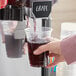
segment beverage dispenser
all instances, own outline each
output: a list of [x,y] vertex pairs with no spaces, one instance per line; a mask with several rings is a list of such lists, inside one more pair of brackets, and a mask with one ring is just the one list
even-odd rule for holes
[[[45,44],[49,42],[49,38],[51,35],[51,30],[52,32],[51,25],[51,13],[52,1],[50,0],[6,0],[6,2],[3,8],[1,5],[0,10],[0,21],[3,26],[0,26],[4,28],[8,28],[8,30],[4,29],[3,28],[4,34],[3,32],[4,37],[5,45],[6,43],[7,56],[10,58],[18,58],[23,57],[21,56],[25,53],[24,52],[22,49],[23,46],[26,40],[27,40],[28,46],[28,50],[32,48],[33,47],[34,49],[33,50],[37,49],[34,47],[39,47],[41,45]],[[37,63],[33,63],[31,59],[32,57],[29,52],[29,60],[31,60],[30,63],[31,66],[36,67],[41,67],[42,76],[47,76],[47,75],[49,76],[50,69],[45,68],[45,66],[49,63],[48,56],[47,58],[48,53],[45,53],[41,56],[36,57],[37,59],[42,58],[42,60],[44,62]],[[30,43],[30,42],[29,38],[33,39],[33,43]],[[13,27],[14,27],[14,30],[12,31],[9,30]],[[37,42],[39,42],[42,44],[37,44]],[[45,41],[45,40],[47,36],[47,41]],[[30,46],[32,44],[35,46]],[[34,41],[37,41],[35,44]],[[4,26],[5,24],[8,26]],[[30,30],[30,32],[27,31]],[[37,60],[40,61],[41,61],[41,60]],[[14,23],[16,24],[13,24]],[[13,26],[10,26],[11,25]],[[30,34],[32,35],[29,35]],[[35,65],[36,64],[38,65]]]
[[[39,56],[35,56],[33,55],[33,51],[39,47],[41,45],[45,44],[49,42],[49,38],[51,37],[51,30],[52,32],[51,23],[51,13],[52,1],[50,0],[29,0],[25,1],[27,2],[25,9],[26,13],[26,17],[27,27],[26,31],[28,46],[29,54],[30,64],[31,66],[36,67],[42,66],[42,74],[43,76],[50,75],[50,74],[48,71],[52,72],[50,71],[52,71],[52,67],[51,70],[49,69],[47,69],[43,66],[46,66],[48,64],[48,60],[49,60],[47,57],[48,53],[44,53],[43,55]],[[55,76],[56,75],[56,71],[54,67],[53,72],[54,73],[51,73],[51,75]],[[44,60],[39,60],[39,58],[42,59]],[[38,61],[38,62],[36,61],[37,59]],[[38,63],[39,61],[41,63]]]
[[[30,0],[29,3],[30,5],[25,8],[26,13],[26,17],[27,17],[26,21],[30,23],[27,25],[26,32],[28,45],[29,55],[29,59],[33,61],[29,61],[31,62],[29,63],[33,66],[41,66],[42,65],[43,67],[44,59],[44,55],[40,56],[35,56],[33,55],[33,51],[39,47],[41,45],[45,44],[49,42],[50,41],[46,39],[46,37],[50,38],[51,36],[51,29],[50,20],[50,16],[49,18],[51,11],[51,5],[52,5],[50,0],[46,1],[47,0],[42,1],[44,0]],[[48,62],[48,61],[45,53],[46,60],[45,58],[46,61],[47,59],[47,62],[45,62],[45,66]],[[34,63],[33,59],[34,60],[36,61]],[[39,59],[40,57],[40,61]],[[42,58],[43,60],[41,60]],[[30,56],[31,55],[33,56]],[[40,65],[37,65],[38,64]]]

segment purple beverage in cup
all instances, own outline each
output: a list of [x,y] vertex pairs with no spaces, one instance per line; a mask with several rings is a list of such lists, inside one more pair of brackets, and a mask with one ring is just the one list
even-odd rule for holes
[[[28,51],[29,57],[30,65],[34,67],[43,67],[47,65],[48,63],[48,52],[43,53],[39,55],[34,55],[33,53],[38,47],[47,43],[48,43],[48,41],[38,40],[37,41],[37,42],[33,40],[34,41],[29,42],[28,40]],[[47,61],[46,60],[46,65],[44,65],[45,61],[45,57]]]
[[23,51],[22,50],[23,44],[21,39],[13,39],[15,38],[11,35],[5,35],[5,39],[6,47],[7,57],[12,58],[18,58],[22,57]]

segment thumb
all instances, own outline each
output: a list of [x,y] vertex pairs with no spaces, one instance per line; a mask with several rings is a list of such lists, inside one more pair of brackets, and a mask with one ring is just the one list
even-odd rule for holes
[[38,55],[44,52],[49,51],[50,47],[50,46],[49,42],[48,44],[43,45],[39,47],[39,48],[34,51],[34,54],[37,55]]

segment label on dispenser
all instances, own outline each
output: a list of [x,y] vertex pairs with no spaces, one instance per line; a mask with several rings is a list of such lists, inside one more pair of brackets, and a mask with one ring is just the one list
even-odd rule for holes
[[36,18],[48,17],[51,11],[52,1],[42,1],[44,2],[41,1],[39,2],[33,2],[32,10]]

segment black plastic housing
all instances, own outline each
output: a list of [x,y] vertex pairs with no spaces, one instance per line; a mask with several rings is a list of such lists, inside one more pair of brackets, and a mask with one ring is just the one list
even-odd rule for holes
[[6,8],[0,9],[0,20],[16,20],[20,21],[24,20],[24,17],[25,11],[24,7],[16,7],[11,5],[7,5]]

